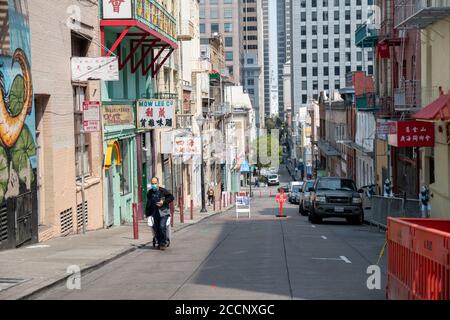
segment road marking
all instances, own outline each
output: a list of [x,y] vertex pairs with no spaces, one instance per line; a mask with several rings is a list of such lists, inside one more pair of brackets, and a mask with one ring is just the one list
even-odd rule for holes
[[35,245],[26,247],[28,249],[44,248],[47,248],[51,246],[48,245]]
[[315,225],[311,225],[312,228],[316,228],[316,226]]
[[327,240],[327,237],[325,236],[321,236],[322,239]]
[[313,258],[311,259],[318,260],[331,260],[338,261],[342,261],[342,259],[340,258]]
[[344,256],[340,256],[341,259],[347,263],[351,263],[351,261],[347,258]]

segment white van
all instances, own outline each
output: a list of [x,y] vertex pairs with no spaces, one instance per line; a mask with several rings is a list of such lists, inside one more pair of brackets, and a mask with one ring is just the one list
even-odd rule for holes
[[271,185],[278,185],[280,184],[279,179],[279,178],[278,174],[269,174],[268,177],[268,183],[269,187]]

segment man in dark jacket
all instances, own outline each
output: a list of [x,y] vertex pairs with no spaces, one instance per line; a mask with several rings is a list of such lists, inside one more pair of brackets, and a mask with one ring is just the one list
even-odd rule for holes
[[146,217],[152,216],[154,220],[154,226],[159,249],[164,250],[167,245],[167,221],[170,216],[170,209],[169,205],[174,199],[173,195],[166,189],[159,186],[159,180],[156,176],[151,179],[151,189],[147,192]]

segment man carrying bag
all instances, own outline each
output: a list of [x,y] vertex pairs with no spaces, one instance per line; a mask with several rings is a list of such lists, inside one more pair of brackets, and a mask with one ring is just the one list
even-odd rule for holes
[[167,237],[167,223],[170,216],[170,209],[169,205],[174,199],[173,195],[166,189],[159,186],[159,180],[156,176],[151,179],[151,188],[147,194],[147,201],[145,213],[147,218],[152,217],[154,223],[153,227],[155,231],[158,245],[158,249],[164,250],[168,246]]

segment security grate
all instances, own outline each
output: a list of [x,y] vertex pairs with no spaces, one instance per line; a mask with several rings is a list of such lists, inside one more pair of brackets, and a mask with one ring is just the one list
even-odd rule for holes
[[0,244],[3,242],[7,242],[8,238],[8,214],[7,210],[6,201],[0,208]]
[[[83,227],[83,212],[82,203],[81,203],[77,205],[77,223],[78,231],[80,231]],[[88,223],[88,203],[89,202],[85,201],[85,224],[87,227]]]
[[66,235],[72,232],[73,228],[73,212],[72,208],[64,210],[60,214],[60,219],[61,231],[61,235]]

